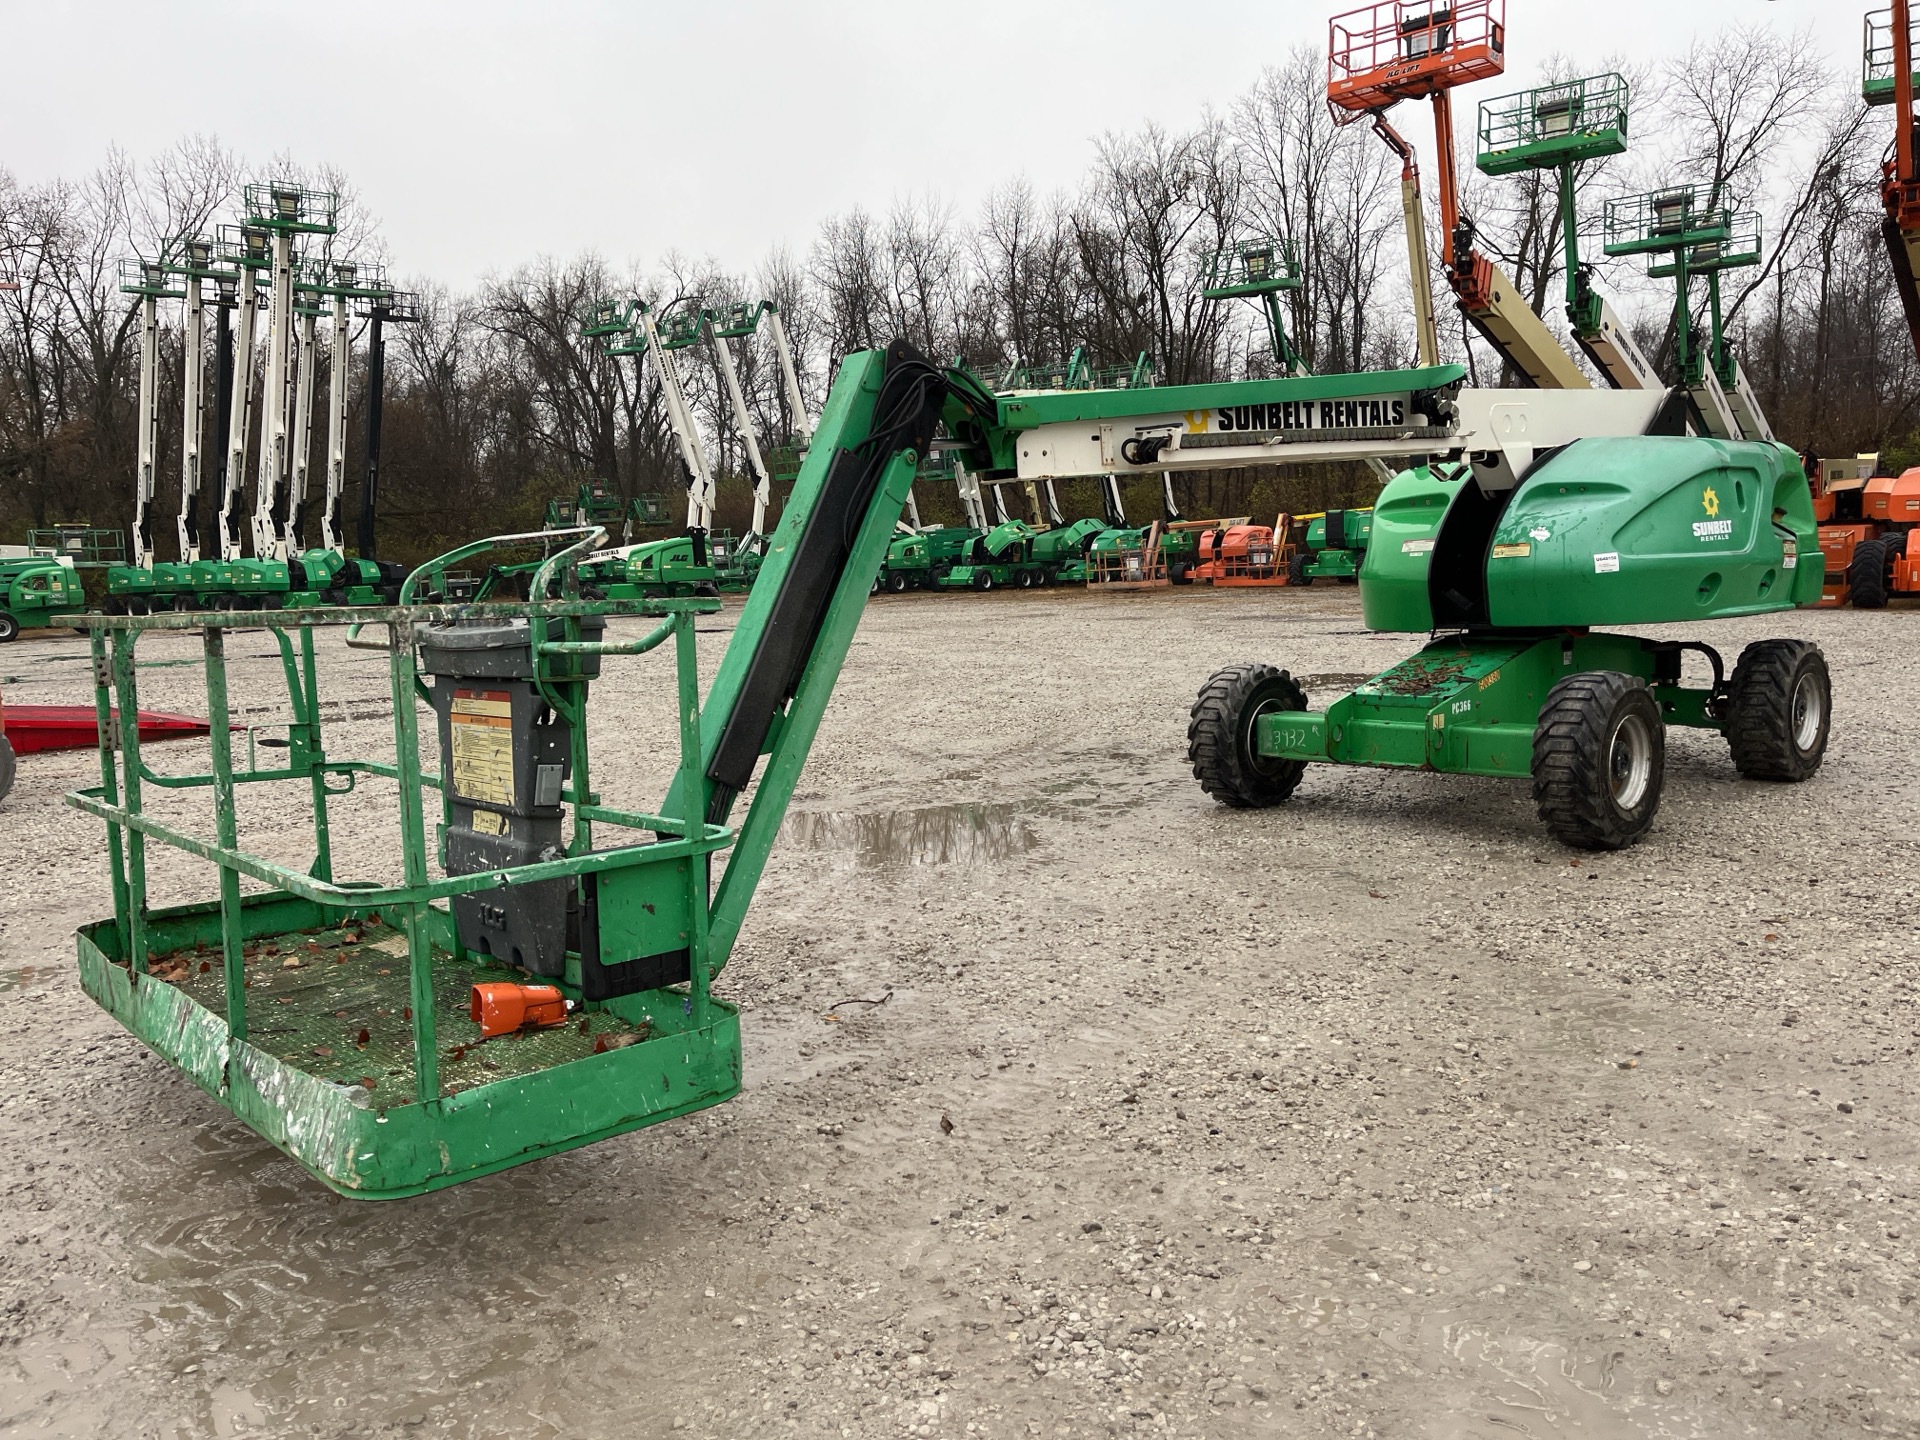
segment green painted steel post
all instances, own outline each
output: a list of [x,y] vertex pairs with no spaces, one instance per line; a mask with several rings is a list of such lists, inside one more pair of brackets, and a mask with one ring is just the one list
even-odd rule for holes
[[301,656],[304,678],[306,748],[312,763],[311,782],[316,852],[312,873],[316,879],[331,881],[333,877],[331,858],[330,825],[324,766],[325,757],[318,708],[317,664],[312,624],[301,625]]
[[[138,716],[139,710],[134,664],[138,633],[130,630],[116,630],[112,643],[112,669],[119,710],[118,728],[125,803],[130,814],[141,813],[142,796]],[[145,857],[145,836],[135,829],[127,835],[127,896],[129,927],[129,960],[138,969],[147,969],[147,879]]]
[[[389,622],[390,682],[395,724],[396,760],[405,886],[415,890],[428,883],[423,797],[420,771],[415,664],[410,621]],[[405,924],[409,945],[409,966],[418,1097],[424,1103],[438,1099],[437,1046],[428,901],[418,900],[407,903]]]
[[[225,850],[237,849],[237,829],[223,628],[209,625],[203,634],[213,775],[217,843]],[[241,920],[241,902],[238,872],[226,864],[220,864],[221,932],[227,1025],[231,1039],[245,1040],[248,1029]]]
[[[703,772],[700,717],[697,639],[694,613],[682,610],[676,613],[675,632],[679,722],[680,759],[678,787],[688,838],[703,838],[711,786]],[[701,847],[688,856],[690,977],[694,1024],[703,1027],[709,1022],[708,1004],[712,972],[708,955],[711,898],[711,852]]]
[[[97,741],[102,784],[103,799],[111,806],[119,805],[119,791],[115,757],[115,737],[106,632],[97,627],[90,630],[96,702]],[[131,960],[131,941],[126,918],[129,912],[122,826],[109,821],[108,828],[112,888],[115,904],[116,926],[122,951]],[[133,968],[144,969],[144,962],[136,962]]]
[[[1563,236],[1567,302],[1570,312],[1578,312],[1580,292],[1578,281],[1579,267],[1579,253],[1573,165],[1568,163],[1558,167],[1558,187],[1559,215]],[[1589,324],[1586,318],[1575,313],[1575,325]]]

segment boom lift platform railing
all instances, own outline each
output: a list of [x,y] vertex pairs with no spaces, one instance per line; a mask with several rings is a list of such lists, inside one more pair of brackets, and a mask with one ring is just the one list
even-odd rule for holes
[[1261,305],[1268,329],[1271,359],[1278,375],[1302,375],[1308,368],[1287,331],[1280,295],[1302,288],[1301,271],[1290,241],[1284,237],[1262,236],[1244,240],[1209,257],[1204,273],[1202,296],[1208,300],[1254,299]]
[[[1676,364],[1681,383],[1691,398],[1705,432],[1721,439],[1772,439],[1771,432],[1725,334],[1719,274],[1726,269],[1756,265],[1760,259],[1758,215],[1737,216],[1700,186],[1674,186],[1608,201],[1604,211],[1605,253],[1611,256],[1648,255],[1650,275],[1674,279]],[[1697,274],[1709,282],[1708,331],[1703,339],[1693,313],[1691,282]]]
[[[1453,4],[1383,0],[1333,18],[1329,26],[1328,100],[1337,124],[1370,117],[1406,162],[1411,153],[1379,118],[1400,100],[1428,98],[1433,112],[1439,165],[1438,186],[1442,213],[1443,265],[1463,313],[1513,370],[1535,387],[1566,389],[1588,388],[1589,381],[1543,321],[1527,305],[1505,273],[1475,247],[1474,221],[1460,206],[1451,109],[1452,88],[1503,73],[1505,62],[1504,0],[1459,0]],[[1425,255],[1418,207],[1410,199],[1407,208],[1410,254],[1418,265]]]
[[1623,76],[1611,73],[1548,85],[1483,103],[1479,109],[1478,169],[1490,176],[1504,176],[1531,169],[1555,172],[1569,323],[1577,342],[1613,388],[1661,388],[1658,376],[1604,296],[1593,287],[1591,266],[1581,263],[1575,180],[1576,166],[1624,152],[1627,146],[1629,88]]

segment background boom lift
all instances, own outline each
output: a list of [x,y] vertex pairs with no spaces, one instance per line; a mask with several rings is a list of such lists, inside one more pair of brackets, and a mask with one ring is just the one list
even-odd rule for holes
[[1513,371],[1534,387],[1562,389],[1587,389],[1591,383],[1542,320],[1528,307],[1504,272],[1474,246],[1475,226],[1459,202],[1450,92],[1456,86],[1504,72],[1504,0],[1459,0],[1450,6],[1438,0],[1381,0],[1333,18],[1329,29],[1328,100],[1337,118],[1374,117],[1404,99],[1429,99],[1434,115],[1442,221],[1442,263],[1463,313]]

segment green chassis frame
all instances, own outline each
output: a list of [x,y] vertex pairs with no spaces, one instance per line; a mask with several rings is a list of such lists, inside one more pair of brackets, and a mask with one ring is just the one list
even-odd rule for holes
[[[101,784],[69,794],[67,803],[107,823],[116,915],[78,932],[79,974],[85,991],[156,1052],[335,1191],[356,1198],[391,1198],[427,1192],[722,1102],[741,1088],[738,1012],[709,991],[734,944],[914,476],[918,458],[910,448],[888,459],[807,653],[795,692],[768,732],[751,804],[737,829],[706,821],[713,788],[706,776],[834,454],[866,439],[886,362],[880,351],[845,359],[811,450],[706,698],[700,705],[694,620],[720,604],[703,598],[581,601],[576,564],[605,537],[597,528],[543,564],[530,593],[559,599],[461,606],[412,603],[416,585],[462,560],[502,545],[552,540],[551,534],[485,540],[434,560],[407,580],[398,606],[86,618],[92,638]],[[479,957],[463,957],[445,902],[452,896],[508,885],[651,867],[664,888],[684,876],[690,984],[584,1005],[585,1023],[621,1027],[636,1042],[451,1092],[443,1083],[443,1032],[453,1020],[434,975]],[[429,873],[424,795],[440,781],[420,772],[418,703],[423,695],[412,631],[419,622],[481,616],[563,622],[566,638],[537,645],[536,676],[548,701],[574,721],[569,805],[574,829],[566,857],[507,870],[434,879]],[[412,1098],[400,1104],[272,1052],[249,1004],[248,943],[376,919],[404,934]],[[671,640],[677,665],[679,764],[662,815],[612,810],[591,789],[578,656],[641,655]],[[203,640],[213,768],[205,774],[160,775],[144,762],[137,730],[136,644],[153,630],[200,630]],[[331,759],[323,746],[314,631],[345,624],[348,644],[388,652],[396,763]],[[265,626],[279,647],[292,716],[283,765],[236,764],[230,735],[225,640],[228,628]],[[391,886],[336,878],[328,804],[365,774],[397,782],[404,878]],[[305,781],[310,795],[315,860],[304,872],[241,849],[236,801],[241,785]],[[218,900],[156,911],[147,904],[149,844],[169,845],[218,867]],[[216,837],[195,836],[143,813],[144,787],[212,789]],[[153,972],[157,962],[206,945],[217,947],[222,1007],[214,1009]],[[581,640],[581,616],[639,614],[661,622],[637,641]],[[654,842],[593,850],[594,824],[653,832]],[[731,845],[729,862],[716,886],[710,858]],[[242,899],[242,877],[271,887]],[[442,838],[451,804],[442,794]]]
[[1259,757],[1421,769],[1499,777],[1529,777],[1536,724],[1550,688],[1566,675],[1595,670],[1619,671],[1646,679],[1668,724],[1716,730],[1724,727],[1714,708],[1715,690],[1660,678],[1657,660],[1663,654],[1675,657],[1669,676],[1677,674],[1677,647],[1623,635],[1587,632],[1478,632],[1441,638],[1332,703],[1325,712],[1267,711],[1255,720],[1251,746]]

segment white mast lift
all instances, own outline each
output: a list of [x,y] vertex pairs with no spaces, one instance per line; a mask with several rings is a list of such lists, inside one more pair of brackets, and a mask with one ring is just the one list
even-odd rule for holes
[[246,186],[243,195],[248,224],[270,233],[272,278],[265,378],[262,401],[262,441],[257,474],[252,530],[253,552],[259,560],[288,559],[290,538],[275,521],[276,504],[291,486],[291,440],[295,421],[290,349],[294,338],[294,237],[301,233],[334,234],[339,198],[286,180]]
[[198,527],[198,500],[202,486],[203,436],[207,405],[205,378],[205,280],[220,276],[213,268],[211,242],[198,236],[184,239],[177,271],[184,278],[185,314],[183,369],[183,428],[181,494],[177,526],[180,561],[191,563],[201,559],[202,539]]
[[315,386],[317,305],[296,300],[297,334],[297,368],[289,478],[283,510],[280,519],[278,543],[282,558],[295,557],[301,549],[312,436],[312,411]]
[[158,301],[162,298],[178,298],[183,292],[169,289],[166,261],[131,258],[120,263],[120,288],[123,293],[139,295],[141,312],[136,453],[136,492],[130,556],[134,567],[151,570],[154,563],[151,510],[155,493],[158,439]]
[[252,412],[252,368],[257,313],[259,309],[258,271],[270,263],[266,231],[245,225],[232,233],[223,257],[233,265],[238,278],[234,323],[234,358],[226,461],[219,514],[219,547],[221,560],[231,562],[244,558],[237,511],[244,492],[246,455]]

